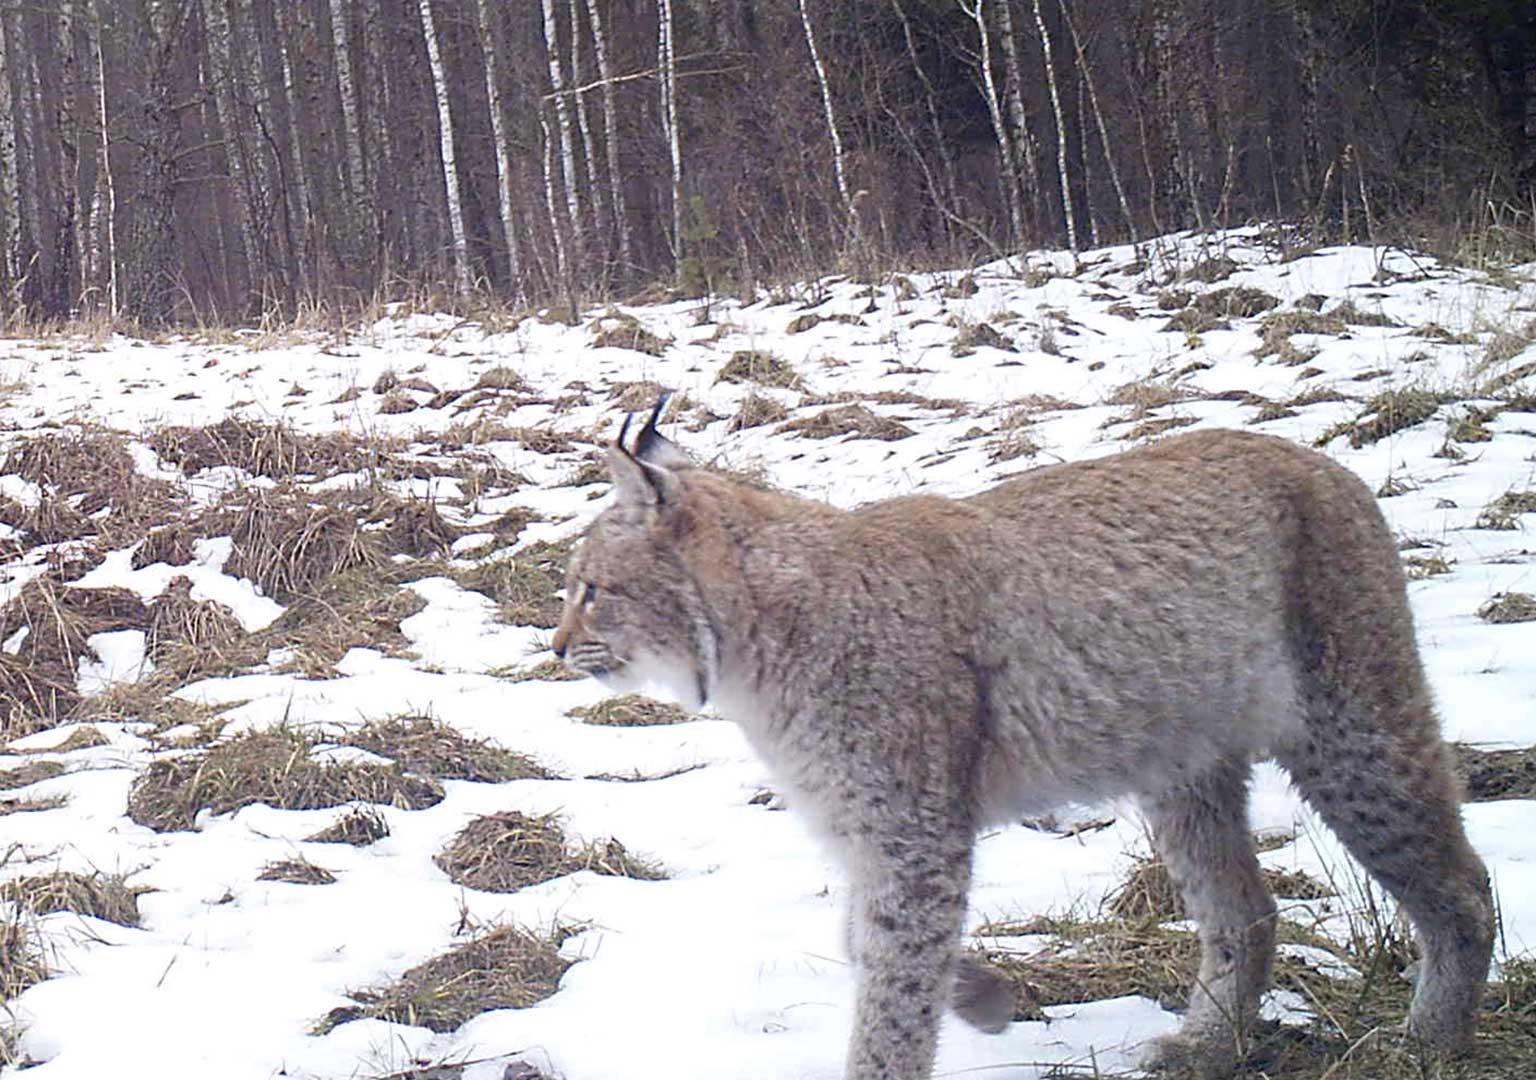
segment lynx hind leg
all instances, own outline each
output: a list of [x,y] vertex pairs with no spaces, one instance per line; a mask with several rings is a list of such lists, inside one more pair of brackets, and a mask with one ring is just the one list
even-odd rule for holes
[[1181,1030],[1156,1044],[1151,1065],[1191,1069],[1204,1077],[1228,1074],[1245,1052],[1247,1036],[1257,1014],[1260,997],[1268,984],[1274,948],[1275,904],[1263,881],[1249,832],[1246,805],[1249,767],[1246,761],[1225,761],[1193,783],[1142,800],[1155,845],[1183,899],[1189,916],[1197,922],[1202,959]]
[[1419,714],[1393,734],[1368,733],[1336,719],[1328,730],[1332,738],[1315,737],[1282,759],[1299,789],[1356,859],[1394,896],[1414,925],[1421,953],[1420,971],[1407,1022],[1413,1034],[1435,1048],[1454,1052],[1472,1039],[1495,936],[1494,906],[1485,866],[1469,845],[1459,814],[1459,790],[1427,702],[1415,707]]

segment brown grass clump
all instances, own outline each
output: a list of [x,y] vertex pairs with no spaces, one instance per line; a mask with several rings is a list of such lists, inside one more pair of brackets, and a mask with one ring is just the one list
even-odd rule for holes
[[51,747],[49,753],[68,753],[110,745],[109,740],[94,726],[86,725],[77,728],[64,739]]
[[659,880],[664,876],[654,865],[630,855],[623,845],[612,839],[572,850],[552,814],[533,817],[512,810],[474,818],[433,860],[455,884],[488,892],[507,893],[583,870],[644,880]]
[[[1156,858],[1138,858],[1127,878],[1104,899],[1104,914],[1110,918],[1128,920],[1178,921],[1187,918],[1183,901],[1163,862]],[[1293,899],[1314,899],[1335,895],[1333,889],[1300,871],[1283,871],[1264,867],[1261,872],[1267,886],[1273,895]]]
[[21,520],[6,522],[24,530],[35,543],[54,542],[95,534],[125,538],[140,533],[148,523],[172,517],[185,501],[182,491],[166,481],[148,478],[139,472],[121,434],[98,431],[53,433],[25,438],[13,443],[0,466],[0,474],[16,474],[42,487],[46,493],[40,504],[21,514]]
[[67,722],[82,705],[73,670],[58,664],[34,664],[0,651],[0,739],[10,740]]
[[1009,352],[1018,352],[1017,348],[1011,340],[986,322],[982,321],[962,326],[950,346],[951,355],[958,358],[973,355],[979,348],[986,347]]
[[1360,309],[1351,300],[1345,300],[1333,308],[1328,313],[1328,317],[1340,320],[1349,325],[1376,327],[1397,327],[1403,324],[1380,312],[1371,312]]
[[498,366],[489,369],[482,373],[477,380],[474,389],[495,391],[524,393],[529,391],[529,387],[525,379],[513,369],[505,366]]
[[56,777],[64,772],[64,765],[55,761],[32,761],[12,769],[0,770],[0,789],[13,790]]
[[1484,751],[1459,743],[1451,743],[1456,770],[1463,780],[1466,801],[1476,802],[1515,798],[1536,798],[1536,747],[1513,750]]
[[378,403],[376,410],[380,415],[398,415],[414,411],[420,407],[415,399],[405,392],[396,390],[389,393]]
[[7,816],[14,813],[39,812],[60,808],[68,804],[68,797],[62,794],[53,795],[0,797],[0,816]]
[[878,415],[862,405],[847,405],[827,409],[810,416],[786,422],[776,430],[780,433],[797,433],[803,437],[820,439],[848,435],[885,441],[899,440],[914,435],[913,430],[899,421]]
[[1318,437],[1315,444],[1321,447],[1340,435],[1347,435],[1351,446],[1358,449],[1430,419],[1441,406],[1441,396],[1426,390],[1409,388],[1387,391],[1368,399],[1358,419],[1333,426]]
[[1190,391],[1171,382],[1151,378],[1120,385],[1103,399],[1103,404],[1117,406],[1129,406],[1132,411],[1129,419],[1141,419],[1153,410],[1188,400],[1192,396]]
[[402,587],[389,566],[359,566],[330,576],[312,591],[293,601],[280,618],[251,640],[261,656],[271,648],[292,648],[295,653],[293,665],[310,677],[322,678],[334,676],[335,666],[351,648],[374,648],[388,655],[404,655],[410,644],[400,629],[401,622],[424,609],[427,603],[415,591]]
[[0,920],[0,1001],[8,1002],[29,988],[45,980],[50,974],[46,966],[43,951],[30,929],[20,921],[13,919]]
[[138,898],[150,888],[129,886],[123,876],[95,872],[88,875],[76,872],[58,871],[52,873],[13,879],[0,884],[0,900],[11,902],[38,916],[67,911],[131,927],[139,926]]
[[1300,308],[1266,314],[1260,322],[1261,345],[1252,355],[1260,359],[1273,355],[1282,363],[1294,366],[1307,361],[1315,352],[1310,354],[1298,349],[1289,339],[1294,335],[1300,334],[1319,335],[1337,335],[1346,332],[1347,326],[1341,318]]
[[803,389],[803,382],[788,363],[771,353],[763,350],[737,350],[717,374],[715,382],[746,383],[785,389]]
[[203,538],[191,524],[185,521],[179,521],[151,530],[134,551],[131,565],[135,570],[159,563],[174,566],[188,565],[195,560],[194,543]]
[[311,757],[316,742],[309,736],[288,729],[239,735],[209,750],[156,761],[137,777],[130,788],[127,811],[131,819],[158,832],[195,828],[197,815],[204,810],[221,815],[260,802],[281,809],[321,809],[357,802],[380,803],[414,810],[437,804],[444,796],[436,782],[404,773],[397,767],[366,763],[320,763]]
[[373,470],[390,463],[392,445],[377,440],[368,441],[340,432],[309,436],[283,423],[271,424],[229,416],[217,423],[201,427],[164,427],[151,434],[146,441],[162,458],[190,475],[214,467],[234,467],[251,474],[281,480],[300,476],[327,477],[344,473]]
[[731,432],[736,432],[765,424],[781,422],[788,418],[789,409],[773,398],[753,391],[744,396],[736,413],[731,419],[727,429]]
[[522,929],[508,926],[494,929],[404,972],[393,985],[349,994],[359,1005],[332,1010],[316,1027],[315,1034],[323,1034],[350,1020],[372,1018],[426,1028],[439,1033],[450,1033],[475,1016],[494,1009],[529,1007],[555,993],[560,978],[572,962],[560,958],[558,947],[566,934],[558,932],[552,937],[541,937]]
[[1476,521],[1474,527],[1482,529],[1499,530],[1514,530],[1520,527],[1519,517],[1524,514],[1536,514],[1536,490],[1512,491],[1500,495],[1485,506]]
[[496,783],[525,779],[554,779],[553,775],[526,756],[467,737],[447,725],[427,716],[404,715],[371,722],[345,736],[342,742],[393,760],[405,771],[434,778]]
[[609,347],[636,351],[655,357],[661,357],[672,341],[664,339],[647,329],[637,317],[611,308],[607,313],[595,320],[590,326],[593,348]]
[[302,857],[296,857],[291,859],[277,860],[266,865],[258,874],[257,880],[309,885],[333,884],[337,879],[334,873]]
[[269,596],[284,604],[314,589],[320,582],[346,569],[381,565],[384,561],[383,545],[377,535],[360,527],[355,514],[332,505],[317,503],[297,487],[284,485],[271,489],[248,488],[222,506],[216,514],[214,527],[229,534],[235,547],[224,568],[227,573],[253,581]]
[[662,702],[637,694],[622,694],[607,698],[593,705],[573,708],[567,714],[586,723],[607,726],[651,726],[675,724],[689,721],[695,718],[677,705]]
[[558,659],[551,658],[542,661],[528,668],[500,670],[493,673],[498,677],[514,683],[528,681],[576,681],[587,677],[572,669]]
[[192,580],[179,575],[147,607],[146,655],[157,668],[171,667],[187,678],[194,673],[225,670],[234,665],[254,662],[243,626],[230,608],[217,602],[192,599]]
[[500,620],[515,625],[527,625],[547,629],[557,627],[562,611],[565,568],[575,540],[541,541],[523,547],[509,557],[489,560],[454,574],[461,587],[485,593],[498,603]]
[[434,500],[412,498],[375,500],[367,516],[370,522],[388,521],[383,531],[385,550],[391,554],[404,554],[422,558],[445,553],[466,531],[444,519]]
[[1497,594],[1478,608],[1477,616],[1490,623],[1497,624],[1536,621],[1536,597],[1521,592],[1510,592]]
[[388,823],[382,814],[374,807],[358,807],[349,811],[332,824],[305,838],[307,842],[328,843],[343,843],[358,847],[366,846],[391,835]]
[[670,395],[661,423],[674,421],[685,406],[679,406],[677,397],[673,391],[654,381],[642,380],[640,381],[611,383],[608,388],[608,397],[616,409],[625,412],[649,412],[664,395]]

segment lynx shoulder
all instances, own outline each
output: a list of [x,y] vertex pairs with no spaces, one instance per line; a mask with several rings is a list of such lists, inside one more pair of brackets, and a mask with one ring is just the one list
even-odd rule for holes
[[931,1074],[939,1015],[947,1002],[973,1024],[994,1031],[1011,1018],[1012,1000],[1000,978],[959,960],[958,947],[976,830],[1062,803],[1130,794],[1141,802],[1157,846],[1199,927],[1202,961],[1181,1031],[1153,1047],[1151,1059],[1220,1076],[1238,1061],[1270,975],[1276,909],[1261,879],[1246,821],[1246,784],[1252,761],[1271,757],[1415,924],[1424,958],[1408,1021],[1425,1042],[1452,1051],[1469,1042],[1493,943],[1493,909],[1486,875],[1459,822],[1459,800],[1422,670],[1395,545],[1370,492],[1353,474],[1321,455],[1276,438],[1221,430],[1188,434],[1109,458],[1038,469],[970,498],[904,497],[849,511],[744,485],[700,467],[656,431],[654,412],[627,447],[624,432],[608,455],[616,493],[573,557],[555,650],[573,667],[619,689],[659,680],[694,708],[708,702],[741,727],[848,872],[850,950],[858,969],[857,1006],[846,1069],[848,1080],[921,1080]]

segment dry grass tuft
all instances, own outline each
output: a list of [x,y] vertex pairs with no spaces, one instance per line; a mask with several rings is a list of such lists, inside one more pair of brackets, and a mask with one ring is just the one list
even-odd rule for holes
[[687,406],[679,403],[685,395],[680,395],[656,382],[647,380],[628,382],[623,381],[611,383],[608,388],[608,396],[614,407],[623,412],[649,412],[664,395],[671,395],[660,422],[667,423],[675,420]]
[[1476,521],[1474,527],[1493,530],[1515,530],[1520,528],[1519,517],[1524,514],[1536,514],[1536,490],[1512,491],[1500,495],[1485,506]]
[[983,321],[962,326],[950,346],[951,355],[958,358],[972,355],[980,348],[985,347],[1010,352],[1018,352],[1017,346],[1005,335],[998,331],[987,322]]
[[715,381],[753,384],[784,389],[803,389],[802,381],[787,362],[765,350],[740,350],[735,352],[717,374]]
[[586,676],[572,669],[558,659],[549,658],[527,668],[494,671],[498,677],[514,683],[529,681],[578,681]]
[[516,625],[526,625],[547,629],[557,627],[562,611],[565,568],[575,543],[574,539],[558,541],[541,541],[525,546],[509,557],[491,559],[455,573],[455,578],[462,587],[484,593],[497,602],[501,621]]
[[414,810],[437,804],[442,798],[441,788],[432,780],[403,773],[398,767],[367,763],[323,763],[313,760],[314,738],[288,729],[239,735],[209,750],[156,761],[137,777],[130,788],[127,810],[132,821],[158,831],[195,828],[197,815],[205,810],[218,815],[260,802],[281,809],[321,809],[357,802],[380,803]]
[[429,1029],[439,1033],[450,1033],[475,1016],[494,1009],[527,1008],[555,993],[560,977],[572,963],[559,956],[558,949],[566,934],[558,930],[552,937],[541,937],[523,929],[508,926],[494,929],[404,972],[393,985],[349,994],[359,1005],[332,1010],[316,1027],[314,1034],[324,1034],[340,1024],[357,1019],[372,1018]]
[[269,597],[285,603],[312,591],[319,583],[346,569],[383,565],[386,557],[378,534],[362,529],[355,514],[333,505],[315,503],[307,493],[289,484],[270,489],[248,488],[224,504],[214,515],[213,530],[229,534],[235,547],[224,568],[227,573],[254,581]]
[[258,874],[257,880],[282,882],[307,885],[320,885],[334,883],[337,879],[334,873],[302,857],[289,858],[268,863]]
[[29,928],[21,921],[14,919],[0,920],[0,1002],[7,1002],[49,977],[42,948]]
[[63,774],[65,766],[55,761],[32,761],[12,769],[0,770],[0,789],[12,790],[28,786]]
[[157,668],[171,668],[183,679],[191,678],[195,673],[224,671],[240,665],[255,662],[243,626],[230,608],[217,602],[192,599],[192,581],[183,575],[173,579],[162,594],[148,605],[146,655]]
[[383,530],[385,550],[390,554],[403,554],[423,558],[446,553],[455,541],[465,534],[465,530],[446,521],[433,500],[413,498],[403,499],[378,499],[369,510],[367,520],[371,523],[388,521]]
[[1456,770],[1463,780],[1466,801],[1476,802],[1515,798],[1536,798],[1536,747],[1514,750],[1483,751],[1461,743],[1451,743]]
[[1490,623],[1501,624],[1536,621],[1536,597],[1520,592],[1498,593],[1478,608],[1477,616]]
[[553,815],[533,817],[512,810],[474,818],[433,860],[455,884],[488,892],[507,893],[583,870],[644,880],[660,880],[665,876],[653,864],[630,855],[620,842],[610,839],[571,849]]
[[555,779],[553,775],[526,756],[466,737],[451,727],[428,716],[404,715],[371,722],[345,736],[344,743],[392,759],[404,771],[435,778],[497,783],[526,779]]
[[53,727],[70,720],[80,708],[81,702],[73,669],[55,664],[34,664],[0,651],[0,740],[7,741]]
[[30,543],[52,543],[99,534],[112,540],[137,538],[149,524],[172,517],[185,502],[181,490],[168,482],[141,475],[121,434],[102,431],[52,433],[25,438],[13,443],[0,466],[0,474],[15,474],[44,488],[45,496],[35,508],[5,515],[6,523],[23,530]]
[[336,822],[305,838],[307,842],[328,843],[343,843],[358,847],[366,846],[390,835],[390,829],[382,813],[372,807],[357,807],[342,815]]
[[140,925],[138,897],[153,889],[129,886],[123,876],[96,872],[89,875],[71,871],[58,871],[52,873],[13,879],[0,884],[0,899],[17,904],[22,909],[39,916],[60,912],[71,912],[131,927]]
[[333,677],[336,665],[351,648],[372,648],[394,656],[407,655],[410,643],[400,629],[402,621],[424,610],[426,603],[417,592],[400,586],[391,567],[362,566],[329,577],[312,592],[299,598],[270,626],[251,639],[259,660],[271,648],[288,648],[294,651],[292,667],[314,678]]
[[676,705],[662,702],[637,694],[622,694],[607,698],[593,705],[573,708],[567,714],[589,724],[612,726],[651,726],[675,724],[689,721],[696,718]]
[[1352,448],[1360,448],[1430,419],[1440,407],[1442,400],[1440,396],[1427,390],[1409,388],[1387,391],[1373,397],[1367,401],[1358,418],[1332,426],[1315,440],[1315,445],[1323,446],[1342,435],[1347,435]]
[[1150,378],[1124,384],[1109,393],[1103,400],[1103,404],[1117,406],[1129,406],[1133,412],[1125,419],[1138,420],[1159,408],[1189,400],[1192,395],[1190,391],[1169,381]]
[[191,475],[215,467],[234,467],[251,474],[281,480],[299,476],[327,477],[345,473],[377,470],[391,463],[391,445],[378,440],[369,441],[341,432],[318,435],[306,435],[285,424],[271,424],[228,416],[214,424],[201,427],[164,427],[151,434],[146,441],[161,457]]
[[743,397],[739,408],[728,424],[728,431],[735,432],[770,423],[779,423],[788,418],[789,412],[788,408],[776,400],[752,390]]
[[0,797],[0,817],[16,813],[41,812],[60,808],[68,804],[68,797],[63,794],[49,794],[51,795]]
[[1308,353],[1297,348],[1290,340],[1293,335],[1338,335],[1346,332],[1347,327],[1343,320],[1333,315],[1324,315],[1300,307],[1265,315],[1260,323],[1261,346],[1252,354],[1259,359],[1274,355],[1279,362],[1292,366],[1304,363],[1315,355],[1315,351]]
[[590,326],[593,348],[609,347],[636,351],[655,357],[661,357],[672,341],[663,338],[647,329],[639,319],[630,314],[610,308],[606,313],[595,320]]
[[809,416],[790,421],[780,426],[776,431],[782,434],[795,433],[807,438],[828,438],[847,435],[884,441],[893,441],[907,438],[914,434],[913,430],[899,421],[876,414],[864,406],[855,404],[830,408]]
[[1381,312],[1373,312],[1362,310],[1350,300],[1345,300],[1333,308],[1328,313],[1328,317],[1340,320],[1348,325],[1374,327],[1398,327],[1402,324]]

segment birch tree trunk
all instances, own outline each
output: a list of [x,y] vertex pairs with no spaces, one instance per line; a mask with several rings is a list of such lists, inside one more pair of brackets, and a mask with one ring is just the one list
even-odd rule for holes
[[826,68],[819,51],[812,23],[805,0],[797,0],[805,38],[816,75],[833,153],[835,179],[845,215],[851,225],[854,219],[854,203],[847,180],[844,147],[837,124]]
[[255,286],[260,278],[256,257],[258,246],[253,226],[245,166],[240,149],[240,125],[234,103],[233,85],[235,76],[230,57],[230,28],[224,0],[203,0],[202,5],[212,79],[215,110],[222,137],[222,145],[228,176],[232,207],[240,240],[241,264],[249,286]]
[[20,212],[16,180],[18,167],[9,76],[10,64],[4,33],[0,30],[0,327],[12,315],[13,297],[13,282],[20,270],[17,264],[17,232],[15,226]]
[[1033,0],[1033,11],[1041,42],[1045,72],[1056,125],[1057,161],[1063,211],[1070,250],[1074,253],[1079,252],[1079,245],[1067,161],[1066,129],[1053,60],[1051,38],[1043,15],[1040,0]]
[[[1021,186],[1021,219],[1027,229],[1032,216],[1024,211],[1026,207],[1038,213],[1040,186],[1039,169],[1036,154],[1038,142],[1030,126],[1022,95],[1022,66],[1019,59],[1016,28],[1012,16],[1011,0],[1002,0],[999,6],[999,36],[1005,71],[1003,94],[1015,152],[1015,179]],[[1022,176],[1017,172],[1022,165]]]
[[[358,92],[353,70],[349,45],[351,35],[345,0],[329,0],[335,64],[343,116],[343,139],[346,150],[347,190],[350,201],[356,206],[366,198],[367,187],[358,103]],[[434,61],[434,75],[439,65]]]
[[94,24],[90,39],[94,45],[94,56],[89,59],[96,66],[97,118],[100,129],[100,182],[97,188],[98,200],[104,193],[104,206],[99,206],[92,219],[97,225],[97,236],[105,239],[104,250],[99,257],[105,262],[106,290],[109,316],[115,320],[119,311],[119,296],[116,231],[117,202],[115,181],[112,169],[110,131],[104,41],[106,30],[100,16],[100,0],[90,0],[90,21]]
[[582,142],[584,175],[594,212],[598,234],[604,245],[610,242],[607,208],[602,197],[602,187],[598,182],[598,161],[587,101],[587,88],[583,86],[581,39],[582,35],[579,14],[579,0],[569,0],[569,10],[571,37],[571,79],[575,113]]
[[559,56],[558,27],[554,0],[542,0],[544,27],[549,76],[560,140],[562,172],[568,225],[572,246],[578,257],[584,248],[584,226],[577,169],[571,104],[567,98],[565,80]]
[[546,117],[540,109],[539,121],[542,138],[541,163],[544,183],[545,205],[551,229],[556,261],[556,273],[562,288],[569,281],[570,267],[562,222],[557,209],[558,203],[555,180],[554,143]]
[[[288,172],[297,224],[296,231],[302,239],[299,253],[295,252],[295,261],[302,269],[302,276],[314,284],[314,213],[307,167],[308,161],[297,116],[299,97],[289,47],[286,40],[281,37],[272,7],[258,2],[255,6],[259,29],[263,36],[263,51],[270,54],[269,63],[276,63],[280,69],[282,126],[288,142],[290,157]],[[270,41],[266,36],[270,29]]]
[[469,294],[471,287],[467,239],[463,217],[453,138],[453,126],[446,75],[430,0],[419,0],[419,8],[436,95],[442,167],[452,244],[455,289],[462,295]]
[[675,268],[680,265],[684,255],[682,176],[683,167],[676,111],[676,63],[674,47],[674,20],[671,0],[658,0],[658,67],[660,72],[661,110],[662,129],[668,146],[671,170],[672,244]]
[[983,0],[975,0],[974,8],[966,8],[962,0],[960,6],[976,25],[980,42],[979,63],[985,101],[998,145],[1004,202],[1009,218],[1012,244],[1022,244],[1026,235],[1022,211],[1017,157],[1008,125],[1004,118],[1002,103],[992,68],[991,37]]
[[475,13],[477,34],[484,57],[487,96],[489,104],[497,174],[497,190],[507,262],[507,288],[516,301],[521,301],[526,294],[516,232],[513,187],[514,180],[501,86],[501,65],[494,34],[494,13],[491,0],[476,0]]
[[11,151],[15,165],[13,175],[16,192],[16,278],[22,294],[17,298],[27,304],[35,302],[39,285],[33,277],[41,234],[38,206],[38,163],[34,149],[35,131],[30,63],[25,38],[21,32],[22,15],[16,7],[0,6],[0,32],[3,36],[4,67],[8,87],[12,135]]
[[1085,50],[1070,13],[1068,0],[1059,0],[1064,23],[1069,33],[1092,111],[1103,154],[1120,209],[1133,244],[1138,243],[1137,229],[1114,155],[1102,108],[1097,93]]
[[602,83],[605,147],[609,185],[609,201],[618,236],[620,261],[627,270],[633,263],[633,244],[624,191],[624,178],[619,162],[619,143],[613,74],[598,0],[586,0],[599,77]]

